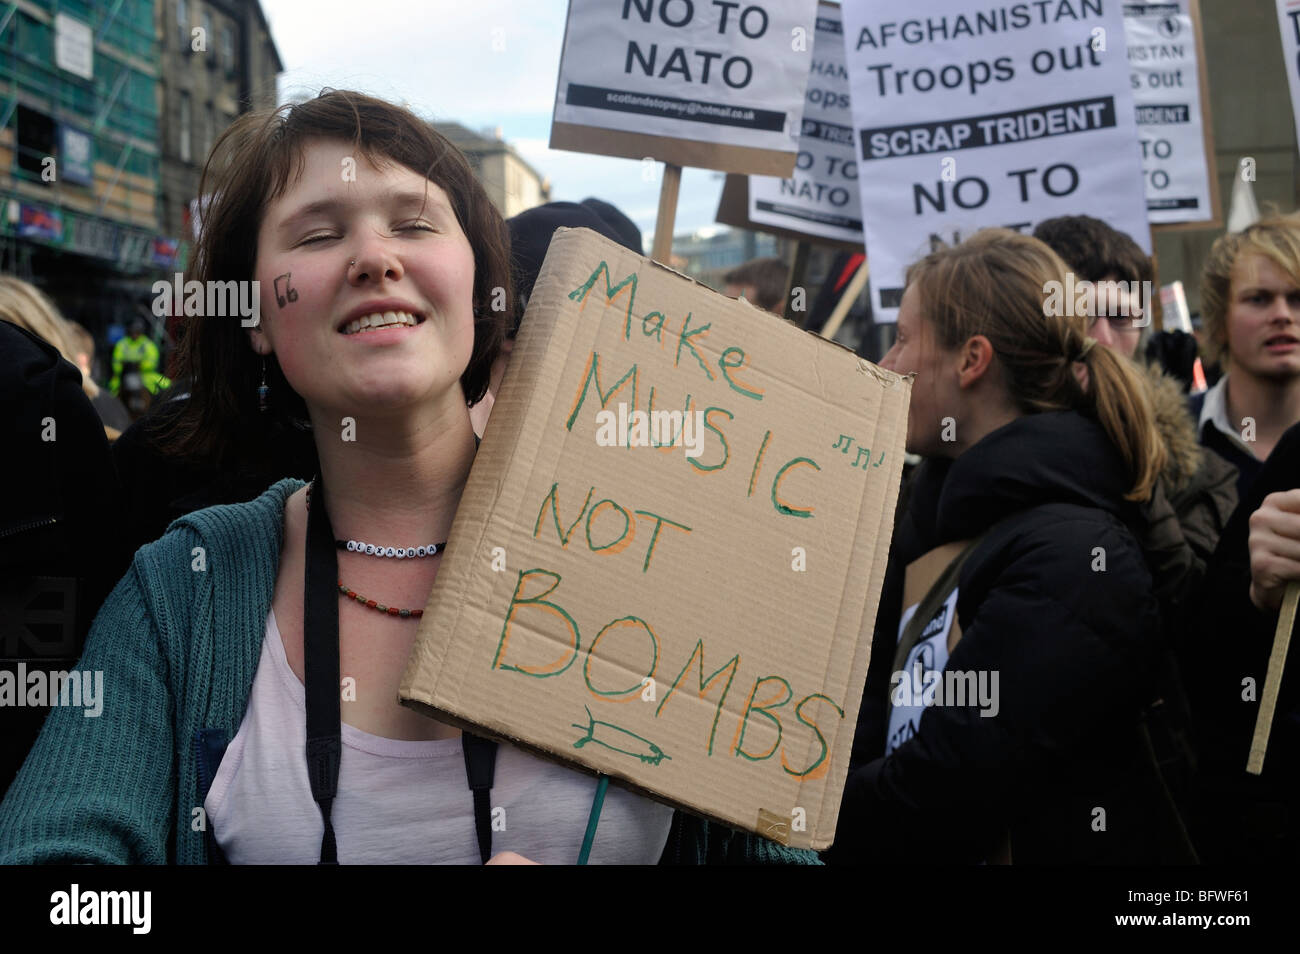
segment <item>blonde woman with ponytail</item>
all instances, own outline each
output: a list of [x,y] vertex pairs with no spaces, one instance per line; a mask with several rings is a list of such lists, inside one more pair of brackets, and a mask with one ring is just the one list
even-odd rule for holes
[[1160,619],[1143,553],[1132,531],[1165,463],[1151,402],[1134,366],[1087,336],[1088,315],[1056,314],[1049,291],[1065,279],[1066,265],[1045,243],[1008,230],[985,230],[958,246],[934,252],[912,266],[898,316],[898,339],[881,366],[914,376],[906,447],[924,458],[900,510],[852,764],[831,862],[1149,863],[1167,859],[1168,809],[1146,783],[1151,766],[1137,729],[1141,711],[1151,697]]

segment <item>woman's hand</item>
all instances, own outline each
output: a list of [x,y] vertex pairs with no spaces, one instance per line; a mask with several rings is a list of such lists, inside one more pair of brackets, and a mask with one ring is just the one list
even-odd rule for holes
[[530,860],[516,853],[507,851],[498,853],[488,860],[487,865],[537,865],[538,863]]
[[1252,602],[1262,610],[1275,612],[1279,609],[1287,583],[1300,580],[1300,489],[1267,495],[1258,510],[1250,516],[1249,550],[1252,581],[1250,595]]

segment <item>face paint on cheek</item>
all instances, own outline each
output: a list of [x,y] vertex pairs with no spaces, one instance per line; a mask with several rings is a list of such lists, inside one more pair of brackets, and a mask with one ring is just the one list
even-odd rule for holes
[[[290,286],[291,272],[288,272],[275,278],[273,284],[278,305],[282,309],[286,306],[287,302],[293,302],[298,300],[298,292]],[[280,284],[283,280],[285,291],[281,294]]]

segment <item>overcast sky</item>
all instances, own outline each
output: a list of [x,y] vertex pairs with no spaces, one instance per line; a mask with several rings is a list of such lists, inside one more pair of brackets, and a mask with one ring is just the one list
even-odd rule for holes
[[[547,148],[567,4],[566,0],[261,0],[286,70],[280,80],[281,102],[328,87],[354,89],[410,106],[420,116],[439,121],[455,121],[476,130],[501,126],[505,138],[542,175],[551,179],[553,200],[577,201],[593,195],[616,204],[641,227],[647,254],[650,248],[658,199],[658,181],[645,182],[639,161],[561,151]],[[722,182],[721,173],[687,168],[683,175],[674,233],[679,234],[713,224]],[[494,50],[494,37],[503,41],[504,50]]]

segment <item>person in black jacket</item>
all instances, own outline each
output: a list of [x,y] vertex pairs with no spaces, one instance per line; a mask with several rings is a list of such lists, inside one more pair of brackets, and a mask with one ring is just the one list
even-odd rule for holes
[[[1086,336],[1088,316],[1044,314],[1045,287],[1064,280],[1065,265],[1044,243],[1007,230],[984,230],[960,246],[935,252],[912,267],[899,315],[898,341],[881,365],[916,376],[909,413],[908,450],[926,458],[909,489],[882,595],[880,630],[896,624],[915,641],[897,648],[876,640],[863,710],[877,712],[874,730],[856,746],[833,846],[825,857],[834,863],[887,862],[1141,863],[1161,860],[1172,807],[1154,793],[1151,756],[1141,737],[1140,713],[1152,694],[1160,617],[1144,555],[1131,530],[1164,465],[1165,446],[1159,438],[1150,399],[1131,364]],[[917,612],[898,593],[934,554],[953,579],[930,588]],[[913,694],[919,671],[938,676],[936,699]],[[979,691],[961,700],[950,690],[961,679]]]
[[[71,670],[79,656],[94,616],[118,577],[116,568],[122,563],[119,492],[105,431],[83,388],[80,373],[55,347],[25,329],[0,320],[0,444],[6,449],[6,466],[0,469],[0,666],[18,693],[28,693],[29,685],[18,683],[18,675]],[[34,706],[0,694],[0,795],[8,788],[50,709],[44,702]]]
[[1300,853],[1300,653],[1294,635],[1286,661],[1261,776],[1244,771],[1259,711],[1281,598],[1287,582],[1300,578],[1300,422],[1284,433],[1222,534],[1191,616],[1196,620],[1188,642],[1188,689],[1193,703],[1201,761],[1197,803],[1191,824],[1198,851],[1207,863],[1292,862]]

